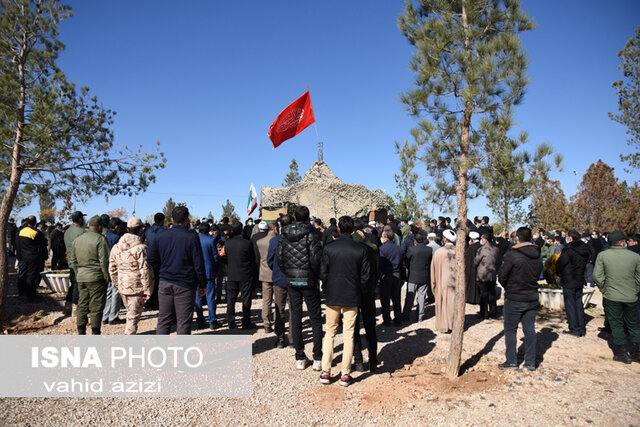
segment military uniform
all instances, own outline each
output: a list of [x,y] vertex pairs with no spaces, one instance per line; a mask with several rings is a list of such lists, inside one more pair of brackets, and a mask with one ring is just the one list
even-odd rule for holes
[[[70,225],[64,233],[64,242],[68,258],[71,251],[71,246],[74,240],[81,235],[85,233],[85,229],[84,227],[74,223],[75,224]],[[71,285],[68,291],[65,301],[68,303],[78,304],[78,300],[79,298],[77,281],[76,279],[74,270],[70,268],[70,279]]]
[[150,296],[153,291],[153,270],[147,262],[147,245],[136,234],[126,233],[112,249],[109,260],[109,271],[113,285],[118,291],[127,310],[125,334],[128,335],[137,333],[137,327],[145,302],[145,295]]
[[[102,316],[106,300],[106,293],[109,276],[108,266],[109,260],[109,250],[106,238],[96,231],[90,230],[73,240],[69,254],[69,267],[74,271],[78,285],[79,297],[77,312],[77,324],[80,335],[86,330],[87,316],[89,315],[93,333],[99,335]],[[96,217],[92,217],[90,224],[92,226]]]

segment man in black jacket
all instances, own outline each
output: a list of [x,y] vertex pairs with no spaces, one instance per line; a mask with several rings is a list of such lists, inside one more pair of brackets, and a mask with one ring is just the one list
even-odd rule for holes
[[68,268],[67,262],[65,260],[66,251],[66,247],[64,241],[64,233],[62,229],[62,225],[59,223],[57,223],[54,230],[50,233],[50,246],[52,251],[51,270],[60,270]]
[[506,252],[503,262],[498,274],[499,280],[505,291],[504,316],[504,330],[506,350],[506,362],[498,365],[499,369],[518,369],[518,364],[516,352],[517,346],[516,336],[518,325],[521,321],[524,334],[525,358],[524,367],[529,370],[536,370],[536,342],[535,319],[538,303],[538,279],[542,270],[541,252],[539,247],[531,242],[532,236],[531,230],[526,227],[520,227],[515,234],[516,244]]
[[20,229],[17,240],[18,242],[18,259],[22,261],[26,272],[25,278],[22,288],[18,281],[19,295],[24,296],[30,301],[37,300],[37,287],[41,279],[40,274],[43,269],[44,262],[48,257],[47,241],[43,234],[35,228],[37,221],[35,216],[29,216],[26,220],[26,226]]
[[177,334],[182,335],[190,335],[193,315],[195,305],[196,291],[201,298],[206,292],[207,280],[202,251],[198,235],[193,231],[189,229],[189,210],[183,206],[178,206],[172,210],[173,226],[164,232],[157,234],[148,252],[148,262],[155,271],[159,271],[159,309],[156,335],[169,335],[172,325],[177,325]]
[[306,303],[311,322],[313,339],[313,368],[316,372],[321,370],[322,348],[322,329],[321,306],[319,287],[319,278],[322,253],[322,247],[319,236],[315,229],[309,222],[309,209],[304,206],[298,206],[295,210],[294,216],[295,222],[283,228],[279,237],[277,257],[279,267],[286,276],[290,301],[292,332],[293,343],[296,350],[296,369],[306,369],[309,361],[305,354],[302,333],[302,302]]
[[8,242],[9,246],[8,248],[10,256],[15,256],[16,249],[17,227],[14,218],[10,218],[7,224],[7,230]]
[[231,226],[233,237],[225,241],[225,250],[227,257],[227,314],[229,329],[233,329],[236,327],[235,318],[235,305],[240,291],[242,306],[242,329],[246,330],[255,328],[255,324],[251,322],[250,317],[252,286],[256,270],[255,253],[251,241],[243,238],[243,225],[238,221],[234,221]]
[[369,362],[369,370],[374,373],[377,369],[377,343],[375,293],[378,282],[378,274],[377,270],[379,257],[379,251],[378,247],[374,242],[378,239],[370,233],[374,232],[371,227],[364,227],[364,221],[356,218],[354,221],[354,226],[355,232],[351,234],[354,241],[363,245],[367,251],[370,270],[370,276],[367,285],[362,288],[362,295],[361,302],[356,319],[354,334],[354,352],[355,370],[363,372],[365,368],[362,353],[362,342],[360,334],[360,322],[364,326],[367,343]]
[[321,276],[326,294],[326,333],[323,344],[322,371],[319,381],[324,384],[330,384],[330,374],[333,357],[333,351],[334,339],[338,328],[341,312],[343,315],[343,330],[344,342],[340,385],[347,386],[351,384],[351,364],[353,356],[353,337],[356,317],[361,303],[363,290],[368,284],[370,272],[367,250],[363,245],[355,242],[351,236],[353,229],[353,218],[346,216],[341,216],[338,221],[339,238],[327,244],[323,250],[321,269]]
[[556,273],[560,277],[563,290],[563,294],[566,314],[569,327],[569,331],[563,331],[563,333],[581,337],[586,335],[586,328],[584,316],[584,309],[582,301],[586,266],[589,260],[590,252],[587,244],[582,241],[579,234],[576,230],[569,230],[567,238],[567,243],[563,249],[559,258],[556,264]]
[[408,277],[407,290],[403,312],[403,319],[409,320],[414,301],[417,293],[418,305],[418,321],[423,320],[427,296],[428,295],[430,300],[435,300],[431,288],[430,272],[432,256],[432,248],[424,244],[424,236],[417,232],[414,237],[414,245],[408,248],[405,257],[405,264],[409,270]]

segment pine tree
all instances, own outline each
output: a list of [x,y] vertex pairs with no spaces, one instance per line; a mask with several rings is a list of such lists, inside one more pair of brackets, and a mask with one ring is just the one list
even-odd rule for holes
[[571,198],[571,207],[574,223],[579,230],[612,231],[618,229],[631,232],[636,227],[638,220],[637,200],[635,190],[637,186],[629,188],[624,180],[621,184],[614,174],[614,169],[599,159],[596,164],[591,164],[587,171],[584,175],[577,194]]
[[497,217],[504,230],[511,231],[512,223],[519,223],[525,219],[524,201],[530,194],[531,189],[543,182],[547,181],[550,171],[561,169],[562,155],[555,154],[553,165],[547,159],[553,155],[552,147],[545,143],[538,145],[533,155],[521,147],[527,143],[527,133],[522,131],[517,140],[508,136],[512,123],[511,115],[505,113],[494,122],[485,122],[481,130],[487,152],[493,154],[487,157],[487,164],[482,168],[483,190],[488,200],[488,205]]
[[414,170],[415,166],[416,154],[418,149],[418,145],[410,145],[406,139],[402,147],[396,141],[395,148],[400,160],[400,174],[394,174],[394,178],[398,191],[395,196],[394,205],[395,214],[401,217],[407,217],[416,220],[420,219],[423,213],[420,203],[417,199],[415,189],[419,175]]
[[298,165],[295,159],[293,157],[289,166],[289,173],[285,177],[284,181],[282,185],[285,186],[290,186],[297,183],[301,181],[301,177],[298,170]]
[[214,222],[215,222],[215,219],[211,211],[210,210],[207,216],[207,218]]
[[549,181],[543,181],[532,187],[531,201],[528,222],[530,227],[535,228],[542,228],[546,230],[568,230],[573,226],[569,209],[569,204],[561,187],[559,181],[547,180]]
[[165,217],[164,226],[167,227],[171,223],[172,213],[173,209],[178,205],[173,201],[174,200],[170,197],[163,208],[162,211]]
[[[91,96],[87,87],[77,88],[75,84],[68,81],[57,63],[58,53],[65,47],[58,39],[58,23],[71,15],[71,8],[53,0],[4,0],[0,5],[0,133],[3,143],[0,147],[0,185],[6,189],[0,192],[0,241],[5,241],[7,230],[6,224],[16,201],[27,203],[39,192],[47,191],[56,199],[64,200],[67,210],[74,199],[84,201],[94,195],[134,194],[144,191],[155,179],[153,172],[166,164],[162,153],[148,154],[138,150],[119,149],[114,145],[112,129],[114,113],[104,108],[95,96]],[[0,251],[0,326],[1,330],[8,285],[7,259],[5,251]]]
[[[413,116],[420,120],[419,125],[413,132],[416,143],[424,147],[423,161],[427,171],[434,179],[435,189],[443,199],[457,198],[457,210],[456,281],[457,279],[454,325],[446,373],[451,378],[458,377],[462,350],[465,309],[465,239],[468,232],[467,219],[467,198],[477,195],[480,183],[480,165],[493,153],[487,152],[475,123],[483,123],[488,127],[522,99],[527,81],[525,74],[527,59],[521,48],[518,33],[533,29],[533,24],[522,10],[518,0],[422,0],[417,4],[409,0],[399,20],[399,28],[415,49],[410,67],[416,73],[414,88],[403,94],[401,98]],[[506,151],[510,147],[499,147]]]
[[228,217],[230,220],[230,222],[236,221],[240,219],[238,215],[237,215],[235,211],[235,208],[230,202],[228,198],[223,206],[222,204],[222,217]]
[[635,36],[628,40],[624,48],[617,54],[622,63],[619,67],[623,72],[624,79],[616,80],[612,85],[616,91],[619,99],[618,104],[619,114],[615,115],[609,112],[609,117],[613,120],[626,126],[629,137],[627,142],[635,151],[627,155],[620,155],[621,160],[628,162],[632,168],[640,168],[640,25],[635,29]]
[[38,191],[38,199],[40,211],[39,212],[40,220],[51,223],[55,223],[55,215],[56,211],[55,206],[55,201],[50,193],[46,191]]

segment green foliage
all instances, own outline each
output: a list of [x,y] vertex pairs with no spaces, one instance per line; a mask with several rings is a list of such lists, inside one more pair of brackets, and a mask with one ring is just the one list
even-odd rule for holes
[[40,210],[39,213],[41,222],[42,221],[53,223],[55,222],[55,200],[49,192],[45,191],[38,191],[39,206]]
[[208,219],[210,219],[215,222],[215,219],[211,211],[210,210],[207,216]]
[[290,186],[297,183],[301,181],[301,177],[298,170],[298,165],[295,159],[293,157],[289,166],[289,173],[286,175],[282,185],[285,186]]
[[230,202],[228,198],[223,206],[222,204],[222,217],[228,217],[230,220],[230,222],[234,222],[232,221],[237,220],[239,221],[239,217],[235,211],[235,208]]
[[[510,0],[488,2],[479,0],[458,1],[428,0],[416,5],[409,0],[399,21],[400,29],[411,44],[416,48],[410,66],[416,75],[413,88],[402,94],[401,99],[407,106],[410,113],[421,121],[412,133],[417,145],[423,148],[419,156],[434,181],[431,187],[430,199],[441,206],[448,206],[452,196],[464,194],[464,199],[476,197],[482,189],[481,170],[493,153],[485,147],[480,128],[488,128],[522,99],[527,81],[525,74],[527,59],[521,48],[518,33],[532,29],[533,24],[519,6],[519,2]],[[500,147],[501,152],[508,151],[511,147]]]
[[542,228],[547,231],[554,230],[567,230],[572,227],[571,215],[569,209],[569,204],[561,187],[559,181],[543,180],[532,184],[530,210],[527,219],[528,225],[532,228]]
[[627,142],[635,151],[627,155],[620,155],[622,161],[626,161],[633,168],[640,168],[640,25],[635,29],[635,36],[629,39],[622,50],[618,54],[622,64],[618,67],[623,71],[624,78],[613,82],[612,86],[616,90],[618,97],[618,104],[619,114],[614,115],[610,112],[609,117],[613,120],[626,126],[629,137]]
[[171,224],[172,220],[172,212],[175,207],[182,206],[186,206],[186,203],[181,202],[177,203],[172,200],[171,196],[166,203],[162,210],[162,212],[165,216],[164,226],[167,227]]
[[526,216],[522,203],[530,194],[532,187],[547,181],[551,170],[561,170],[562,155],[555,155],[553,164],[546,159],[553,155],[553,148],[548,144],[540,144],[533,154],[521,149],[523,145],[527,143],[527,132],[522,132],[517,139],[512,138],[507,135],[512,127],[512,119],[510,114],[506,113],[496,118],[495,122],[484,122],[481,133],[485,141],[485,146],[488,153],[487,161],[482,170],[484,190],[489,206],[497,217],[504,230],[510,231],[514,225],[524,220]]
[[580,230],[592,230],[605,231],[622,230],[626,232],[636,232],[638,228],[640,207],[640,190],[637,183],[633,186],[627,185],[626,181],[619,182],[614,173],[614,169],[599,159],[597,162],[591,165],[583,176],[578,193],[571,199],[571,207],[575,226]]
[[400,174],[394,174],[394,178],[398,191],[395,196],[394,205],[394,214],[400,217],[407,217],[414,220],[419,220],[422,216],[422,209],[415,192],[415,188],[418,180],[418,175],[414,170],[415,166],[416,154],[418,147],[417,145],[410,145],[406,139],[402,146],[396,141],[395,148],[400,160]]
[[173,201],[174,200],[170,197],[166,203],[162,210],[162,212],[165,216],[164,226],[167,227],[171,222],[171,216],[173,209],[178,205]]
[[[433,181],[430,197],[432,202],[447,206],[455,195],[457,203],[457,223],[461,232],[467,232],[467,199],[477,196],[482,189],[481,171],[492,163],[492,157],[499,153],[510,153],[512,148],[504,139],[496,139],[496,146],[489,146],[479,129],[487,129],[510,113],[511,106],[516,105],[522,100],[527,80],[525,73],[527,64],[526,56],[520,45],[518,34],[533,28],[533,24],[522,10],[518,0],[419,0],[408,0],[399,21],[400,30],[415,49],[410,65],[415,77],[413,88],[401,94],[401,100],[419,123],[412,133],[416,145],[420,147],[419,157]],[[459,375],[464,327],[465,287],[460,286],[456,289],[454,323],[446,372],[451,379]],[[464,239],[457,239],[456,281],[461,284],[465,280]]]
[[[166,164],[158,145],[154,154],[143,153],[141,147],[134,150],[116,147],[111,128],[115,113],[103,106],[87,87],[80,87],[68,81],[64,73],[57,65],[58,54],[65,47],[58,39],[58,23],[72,14],[70,7],[61,5],[56,1],[32,1],[6,0],[1,3],[0,26],[0,137],[5,143],[0,148],[0,185],[7,189],[12,169],[18,171],[19,189],[17,199],[20,204],[28,203],[37,193],[47,192],[55,199],[63,199],[69,207],[74,201],[85,201],[96,193],[108,196],[119,194],[132,195],[145,190],[155,179],[153,172]],[[10,195],[12,206],[14,195],[7,192],[2,196]]]

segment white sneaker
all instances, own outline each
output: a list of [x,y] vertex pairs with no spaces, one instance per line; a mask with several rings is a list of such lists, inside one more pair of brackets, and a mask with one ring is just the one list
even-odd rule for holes
[[322,361],[320,360],[315,360],[313,361],[313,365],[312,367],[313,371],[321,371],[322,369]]
[[306,357],[305,359],[299,360],[296,361],[296,368],[299,370],[304,370],[309,365],[309,361]]

